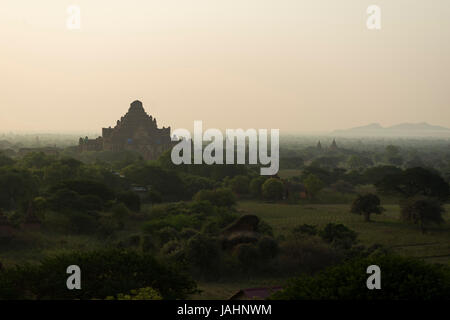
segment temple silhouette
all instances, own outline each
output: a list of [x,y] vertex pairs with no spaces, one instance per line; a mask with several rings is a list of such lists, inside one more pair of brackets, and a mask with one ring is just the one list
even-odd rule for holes
[[141,101],[137,100],[132,102],[128,111],[117,123],[115,127],[102,128],[102,136],[95,139],[90,139],[87,137],[79,139],[79,152],[94,151],[119,151],[130,150],[139,152],[146,160],[152,160],[157,158],[165,151],[169,149],[172,145],[170,134],[170,127],[158,128],[156,119],[146,113],[144,109]]

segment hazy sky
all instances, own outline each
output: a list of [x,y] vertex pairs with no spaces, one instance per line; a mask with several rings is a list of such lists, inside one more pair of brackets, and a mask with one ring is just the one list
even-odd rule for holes
[[[205,128],[279,128],[283,132],[327,131],[378,122],[385,126],[403,122],[426,122],[450,127],[450,1],[446,0],[225,0],[128,0],[124,1],[104,0],[0,0],[0,131],[81,132],[100,132],[100,128],[113,125],[128,109],[130,103],[136,99],[142,100],[147,111],[156,117],[160,126],[192,129],[194,120],[203,120]],[[372,4],[380,5],[382,12],[382,30],[371,31],[366,28],[366,8]],[[79,5],[81,10],[81,30],[66,29],[67,8],[71,4]]]

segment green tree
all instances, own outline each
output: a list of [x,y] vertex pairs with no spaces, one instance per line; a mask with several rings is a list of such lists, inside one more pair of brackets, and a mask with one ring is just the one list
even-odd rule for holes
[[216,239],[207,235],[200,233],[198,233],[188,240],[186,247],[186,257],[193,267],[200,271],[205,275],[210,272],[217,267],[220,256],[220,248],[218,243]]
[[336,168],[339,163],[342,160],[338,157],[321,157],[314,159],[311,164],[311,166],[316,167],[323,168],[327,168],[331,169]]
[[257,268],[260,263],[261,259],[261,252],[258,247],[254,244],[248,243],[241,243],[236,246],[234,250],[238,260],[245,272]]
[[420,195],[437,198],[444,202],[448,198],[450,190],[449,184],[438,174],[432,171],[419,167],[407,169],[400,173],[387,175],[376,184],[378,191],[389,194],[398,194],[406,198],[408,198]]
[[229,181],[229,183],[231,190],[237,194],[241,195],[248,194],[249,192],[249,178],[246,176],[241,175],[237,175]]
[[0,168],[0,208],[11,210],[25,207],[28,203],[38,191],[38,185],[37,180],[28,170],[4,167]]
[[260,198],[262,195],[262,187],[263,183],[267,180],[267,178],[263,176],[259,176],[252,179],[249,186],[249,190],[252,196],[256,198]]
[[442,224],[444,221],[442,215],[445,211],[444,207],[442,206],[441,202],[435,199],[421,196],[417,196],[412,198],[408,199],[401,204],[401,216],[404,221],[411,222],[420,226],[422,233],[426,233],[426,226],[432,223],[438,224]]
[[308,193],[312,196],[310,197],[315,198],[320,191],[324,187],[324,183],[318,177],[313,174],[309,174],[304,181],[304,185],[306,186]]
[[396,146],[392,145],[388,145],[386,148],[386,157],[388,162],[393,165],[400,166],[403,162],[403,160],[401,156],[400,155],[400,148]]
[[132,191],[125,191],[127,192],[122,192],[117,195],[117,200],[123,203],[127,206],[127,208],[133,211],[138,212],[140,211],[141,204],[141,200],[139,196],[139,195]]
[[403,171],[399,168],[394,166],[389,166],[385,165],[387,166],[378,166],[369,168],[363,173],[364,183],[373,184],[375,184],[384,179],[386,176],[393,175],[401,174],[402,172]]
[[137,163],[139,164],[134,164],[127,167],[122,170],[126,178],[137,184],[145,186],[151,186],[152,189],[158,191],[163,196],[165,200],[175,200],[186,199],[191,196],[185,192],[183,180],[181,179],[176,171],[164,169],[154,164],[145,164]]
[[113,213],[112,214],[113,219],[118,223],[121,229],[123,228],[125,224],[125,220],[128,218],[130,213],[126,205],[122,203],[117,203],[112,209]]
[[263,236],[258,242],[258,245],[259,251],[261,258],[265,260],[269,260],[275,257],[278,253],[279,249],[277,241],[271,237],[267,236]]
[[353,201],[351,208],[351,212],[356,214],[363,215],[366,222],[370,222],[370,215],[373,213],[377,214],[381,214],[384,210],[384,208],[380,206],[380,200],[378,196],[374,194],[368,193],[370,194],[360,195]]
[[332,244],[337,248],[345,249],[349,249],[356,243],[357,239],[357,233],[349,228],[342,224],[328,223],[324,229],[319,232],[320,237],[327,242]]
[[282,199],[283,198],[284,190],[284,185],[283,183],[280,179],[272,178],[267,179],[262,186],[262,194],[265,199],[272,201],[277,201]]
[[5,155],[0,152],[0,167],[5,166],[10,166],[14,164],[15,162],[14,160],[9,157]]
[[224,188],[219,188],[214,190],[202,190],[197,193],[193,198],[193,200],[200,201],[206,200],[211,202],[211,204],[221,207],[232,207],[236,202],[236,197],[230,189]]
[[114,200],[115,196],[114,192],[108,186],[101,182],[95,180],[85,179],[78,179],[76,180],[67,180],[57,184],[53,186],[50,190],[53,193],[59,191],[57,190],[65,189],[73,191],[80,195],[94,195],[100,197],[103,201]]
[[299,226],[298,226],[293,229],[292,232],[295,235],[303,235],[312,236],[317,234],[318,232],[317,227],[313,225],[304,224]]
[[[352,260],[324,270],[313,276],[303,275],[296,279],[291,280],[285,289],[272,295],[272,299],[289,300],[382,300],[386,301],[399,300],[440,300],[445,301],[450,299],[450,270],[449,266],[428,263],[416,259],[390,255],[379,255],[361,259]],[[378,265],[382,271],[382,290],[368,290],[366,286],[368,275],[366,271],[369,265]]]
[[21,165],[27,168],[30,168],[41,169],[49,165],[54,161],[55,161],[55,157],[46,155],[45,153],[41,152],[30,152],[32,153],[28,153],[22,158],[21,163]]
[[213,189],[215,185],[215,181],[211,179],[204,177],[188,174],[184,174],[181,176],[185,187],[184,187],[186,192],[187,192],[190,197],[194,196],[199,190]]
[[[159,261],[149,254],[142,254],[137,252],[113,249],[82,252],[76,252],[64,253],[50,256],[44,259],[38,264],[27,264],[6,268],[0,272],[0,299],[10,299],[14,300],[29,299],[43,300],[48,299],[100,299],[139,288],[151,287],[158,291],[163,299],[185,299],[190,294],[194,293],[196,286],[194,281],[177,267]],[[79,266],[82,272],[82,290],[67,290],[65,284],[68,276],[66,272],[68,266],[75,263]]]

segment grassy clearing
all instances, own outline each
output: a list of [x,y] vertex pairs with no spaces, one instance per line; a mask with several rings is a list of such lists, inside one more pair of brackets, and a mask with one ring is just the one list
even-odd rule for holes
[[[373,215],[371,224],[364,222],[362,217],[349,213],[349,204],[303,204],[299,205],[285,204],[275,204],[252,201],[239,201],[238,208],[244,213],[255,214],[272,226],[276,236],[288,234],[295,226],[307,223],[314,225],[323,226],[331,222],[344,224],[358,232],[361,243],[368,245],[378,243],[391,247],[400,254],[417,257],[425,257],[428,262],[450,264],[450,206],[445,207],[449,211],[445,215],[446,222],[443,226],[431,229],[427,234],[422,234],[417,226],[404,223],[399,220],[399,213],[400,209],[398,205],[383,205],[388,210],[381,215]],[[87,235],[68,235],[44,233],[24,233],[19,236],[21,240],[12,245],[1,245],[0,250],[0,259],[5,266],[26,262],[36,262],[46,255],[71,250],[86,250],[104,247],[105,241],[109,243],[140,232],[142,221],[132,221],[113,239],[100,239]],[[219,282],[199,282],[198,287],[202,292],[191,297],[191,299],[227,299],[238,290],[245,288],[283,285],[287,279],[280,276],[269,279],[250,279],[237,281]]]
[[444,217],[446,221],[444,225],[430,229],[426,234],[422,234],[417,226],[405,223],[399,220],[400,209],[398,205],[384,205],[386,212],[380,215],[372,215],[373,222],[366,223],[361,216],[349,213],[349,205],[337,204],[314,204],[302,205],[276,204],[247,201],[239,203],[239,209],[247,213],[255,214],[273,227],[276,236],[288,234],[296,226],[303,224],[323,226],[330,222],[343,224],[358,232],[361,243],[368,245],[377,243],[392,247],[395,251],[409,256],[420,257],[434,257],[429,259],[435,262],[450,263],[450,215],[449,211],[450,206],[446,206],[447,212]]
[[[450,264],[450,212],[445,213],[446,222],[443,226],[431,229],[427,234],[422,234],[417,226],[404,223],[399,220],[400,209],[398,205],[383,205],[387,209],[382,215],[373,215],[371,224],[364,222],[361,216],[350,214],[348,204],[307,204],[303,205],[275,204],[252,201],[240,201],[238,207],[244,214],[255,214],[271,225],[274,230],[275,236],[286,235],[296,226],[303,224],[309,224],[323,226],[331,222],[343,224],[358,232],[360,242],[366,245],[378,243],[391,247],[396,252],[403,255],[418,257],[426,257],[427,262]],[[226,299],[240,289],[246,288],[282,285],[287,281],[284,277],[269,279],[253,279],[246,281],[232,282],[199,282],[199,288],[204,291],[191,299]],[[447,211],[450,211],[450,206],[446,206]]]

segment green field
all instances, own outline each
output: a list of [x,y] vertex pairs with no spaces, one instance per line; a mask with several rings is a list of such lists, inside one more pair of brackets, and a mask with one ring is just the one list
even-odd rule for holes
[[[422,258],[430,262],[450,264],[450,206],[446,205],[447,213],[443,216],[446,220],[444,225],[432,228],[425,234],[421,233],[418,226],[405,223],[399,220],[399,213],[400,209],[398,205],[384,205],[386,211],[380,215],[373,215],[370,223],[364,222],[361,216],[349,213],[349,205],[337,204],[322,204],[300,205],[263,203],[252,201],[244,201],[239,203],[238,208],[242,214],[255,214],[266,222],[271,225],[276,236],[289,233],[294,227],[303,224],[323,226],[330,222],[341,223],[356,231],[362,244],[368,245],[379,243],[391,248],[399,254]],[[260,280],[256,279],[251,279],[241,282],[199,283],[199,288],[204,292],[192,298],[199,299],[226,299],[240,289],[276,285],[282,285],[287,280],[281,276],[277,278]]]
[[[253,201],[239,201],[237,208],[241,214],[255,214],[270,225],[274,229],[275,236],[286,235],[295,227],[302,224],[307,224],[323,226],[330,222],[341,223],[356,231],[361,244],[369,245],[379,243],[391,248],[396,252],[401,254],[425,259],[426,261],[450,264],[450,206],[446,206],[447,212],[444,216],[446,223],[442,226],[431,228],[426,234],[422,234],[417,226],[405,223],[399,220],[399,205],[383,205],[387,211],[380,215],[372,215],[372,223],[363,222],[363,217],[349,213],[349,204],[306,204],[298,205],[278,203],[268,203]],[[85,235],[61,235],[30,233],[20,235],[20,240],[12,246],[3,246],[1,256],[4,266],[11,266],[17,263],[26,262],[36,262],[48,254],[57,253],[73,250],[84,250],[100,248],[104,246],[104,240]],[[217,282],[199,282],[198,286],[202,293],[192,296],[193,299],[226,299],[240,289],[246,288],[282,285],[289,279],[280,275],[274,275],[273,278],[250,278],[239,281]],[[127,225],[125,229],[116,236],[114,241],[124,239],[131,234],[139,233],[141,229],[141,222],[134,221]]]
[[450,264],[450,206],[446,206],[447,212],[444,216],[446,220],[444,225],[431,228],[427,233],[422,234],[417,226],[400,221],[399,216],[400,209],[398,205],[384,205],[386,211],[379,215],[372,215],[372,222],[364,222],[361,216],[349,213],[349,205],[337,204],[310,204],[306,205],[274,204],[249,201],[240,203],[239,208],[243,213],[256,215],[271,225],[274,230],[275,236],[289,233],[294,227],[303,224],[323,226],[329,223],[341,223],[356,231],[362,244],[370,245],[377,243],[393,248],[398,253],[426,259],[430,261]]

